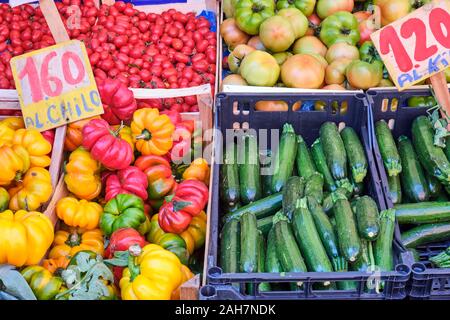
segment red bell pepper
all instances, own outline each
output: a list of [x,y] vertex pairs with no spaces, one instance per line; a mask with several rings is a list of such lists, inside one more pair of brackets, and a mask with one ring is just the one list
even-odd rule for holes
[[148,181],[148,198],[152,200],[157,200],[162,199],[173,191],[176,184],[174,177],[172,176],[172,172],[170,164],[167,160],[160,156],[152,155],[148,155],[144,156],[140,156],[135,162],[135,166],[145,173],[147,177]]
[[105,112],[102,116],[110,125],[117,125],[121,123],[121,121],[130,121],[134,112],[137,108],[137,104],[132,91],[127,86],[117,79],[110,79],[108,78],[96,84],[102,101],[103,107]]
[[102,119],[93,119],[83,127],[82,134],[83,132],[83,139],[82,146],[89,150],[93,158],[103,164],[108,169],[118,170],[126,168],[131,164],[133,157],[133,152],[129,143],[118,136],[118,132],[113,132],[106,121]]
[[145,200],[148,198],[147,191],[148,181],[146,175],[136,167],[130,165],[129,167],[118,171],[116,174],[109,175],[106,181],[105,201],[108,201],[114,197],[119,194],[134,194]]
[[[136,244],[142,247],[144,247],[147,243],[145,239],[139,232],[132,228],[123,228],[119,229],[112,233],[109,244],[106,249],[104,253],[104,258],[109,259],[114,258],[114,253],[117,251],[128,251],[129,247]],[[114,277],[117,283],[122,277],[123,267],[118,267],[114,266],[113,269]]]

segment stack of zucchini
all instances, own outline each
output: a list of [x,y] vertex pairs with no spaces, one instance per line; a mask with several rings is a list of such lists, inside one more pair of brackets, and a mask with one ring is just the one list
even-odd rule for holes
[[[273,152],[273,175],[261,175],[270,164],[261,164],[254,158],[257,147],[257,138],[248,134],[240,137],[243,155],[239,156],[237,144],[226,145],[225,160],[220,171],[220,191],[222,222],[220,250],[220,265],[225,273],[292,272],[343,272],[350,270],[366,272],[377,266],[384,271],[393,270],[393,258],[392,245],[395,222],[394,211],[388,210],[380,213],[374,200],[363,193],[368,164],[363,147],[356,132],[348,126],[340,132],[335,123],[327,122],[320,127],[320,135],[309,149],[301,135],[297,135],[290,124],[285,124],[277,150]],[[343,290],[356,288],[356,282],[342,281],[336,284],[328,282],[320,285],[326,288],[336,287]],[[258,290],[274,290],[268,283],[261,283]]]
[[448,196],[450,192],[450,141],[448,137],[445,149],[435,144],[433,125],[427,116],[419,116],[413,121],[411,131],[412,140],[403,135],[398,138],[396,143],[389,128],[387,123],[382,119],[375,124],[375,132],[380,152],[388,178],[389,196],[395,208],[397,220],[404,231],[401,236],[403,244],[408,248],[413,248],[433,242],[442,241],[450,239],[450,204]]

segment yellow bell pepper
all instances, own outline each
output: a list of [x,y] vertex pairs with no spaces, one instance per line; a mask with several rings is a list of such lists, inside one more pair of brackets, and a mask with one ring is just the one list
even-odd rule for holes
[[177,289],[181,284],[183,280],[182,265],[176,255],[155,244],[150,244],[141,249],[137,246],[131,246],[129,250],[134,256],[130,255],[128,267],[124,269],[122,277],[119,284],[121,289],[121,296],[123,300],[169,300],[173,291]]
[[0,147],[0,162],[2,169],[0,172],[0,186],[5,186],[10,184],[13,180],[17,181],[21,179],[22,175],[29,169],[30,165],[30,161],[29,156],[27,152],[22,146],[15,145],[13,146],[4,146]]
[[24,125],[23,117],[9,117],[0,121],[0,125],[5,125],[13,130],[17,130],[20,129],[25,128],[25,123]]
[[157,155],[161,156],[167,153],[172,148],[173,142],[172,134],[173,134],[175,127],[167,115],[160,115],[158,109],[150,108],[143,108],[134,112],[131,124],[131,129],[136,146],[136,149],[144,155]]
[[24,265],[30,265],[37,264],[44,256],[53,241],[54,235],[54,230],[53,225],[47,216],[38,212],[20,210],[15,213],[9,210],[0,213],[0,264],[11,264],[20,267]]
[[51,160],[48,155],[50,154],[52,149],[52,145],[44,138],[40,132],[35,129],[19,129],[15,131],[13,140],[13,144],[20,145],[24,147],[27,151],[30,157],[31,166],[46,167],[50,165]]
[[198,158],[194,160],[184,172],[182,176],[183,180],[194,179],[194,180],[198,180],[203,182],[207,185],[209,185],[210,175],[210,169],[208,164],[206,160],[202,158]]
[[45,168],[37,167],[33,167],[27,171],[22,182],[21,182],[15,187],[8,190],[11,198],[9,206],[10,209],[16,211],[21,209],[35,211],[43,204],[48,201],[53,191],[50,173]]
[[84,228],[89,230],[97,228],[99,224],[100,217],[103,212],[102,206],[97,203],[93,202],[89,202],[83,199],[79,200],[73,197],[64,197],[57,202],[56,208],[56,212],[59,219],[63,220],[66,225],[73,227],[77,227]]
[[81,199],[90,200],[94,199],[100,194],[101,188],[101,182],[99,174],[100,167],[99,162],[93,159],[88,151],[81,147],[70,153],[69,160],[65,168],[66,174],[64,180],[69,191]]
[[0,123],[0,146],[5,145],[11,146],[13,142],[14,133],[15,133],[14,129],[11,128],[5,124]]
[[86,231],[82,229],[74,229],[69,232],[64,230],[60,230],[56,232],[55,237],[52,248],[49,253],[49,259],[56,259],[62,256],[66,257],[68,256],[72,257],[78,252],[84,250],[89,250],[101,255],[103,255],[104,247],[103,235],[100,229],[88,230]]
[[207,218],[206,213],[202,210],[200,214],[192,218],[191,222],[189,225],[188,229],[181,233],[180,236],[185,240],[186,244],[195,244],[192,246],[188,246],[190,256],[193,252],[193,251],[199,249],[204,245],[206,236]]

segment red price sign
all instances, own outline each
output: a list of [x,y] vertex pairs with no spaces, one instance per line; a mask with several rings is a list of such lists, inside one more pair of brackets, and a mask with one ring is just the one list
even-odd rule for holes
[[28,53],[11,59],[11,65],[17,89],[25,123],[27,127],[33,127],[41,131],[60,126],[75,121],[103,113],[103,109],[84,45],[79,41],[74,40],[58,44],[54,46]]
[[405,17],[391,24],[372,34],[371,37],[393,80],[399,90],[403,90],[445,69],[450,66],[450,1],[444,0],[437,0],[424,6]]

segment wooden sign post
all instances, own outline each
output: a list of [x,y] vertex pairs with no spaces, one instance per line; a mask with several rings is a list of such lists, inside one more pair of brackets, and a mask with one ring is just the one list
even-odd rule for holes
[[450,96],[443,71],[450,66],[450,0],[436,0],[419,8],[419,9],[372,34],[371,37],[390,74],[392,79],[399,91],[406,89],[430,77],[430,79],[438,101],[450,116]]

